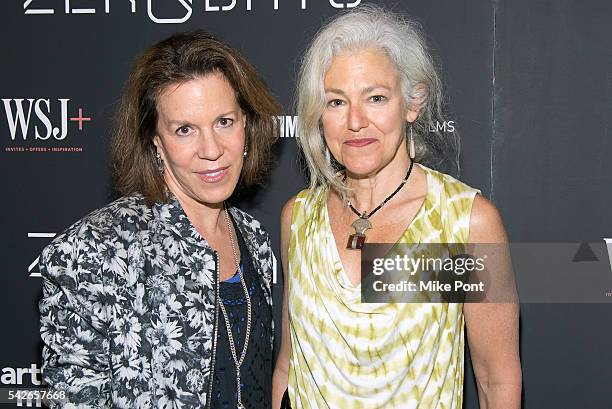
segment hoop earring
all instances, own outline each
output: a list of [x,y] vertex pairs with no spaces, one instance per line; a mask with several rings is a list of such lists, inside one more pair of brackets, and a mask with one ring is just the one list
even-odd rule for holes
[[410,124],[409,131],[409,155],[411,159],[414,159],[415,157],[415,146],[413,134],[413,125],[412,123],[408,123]]

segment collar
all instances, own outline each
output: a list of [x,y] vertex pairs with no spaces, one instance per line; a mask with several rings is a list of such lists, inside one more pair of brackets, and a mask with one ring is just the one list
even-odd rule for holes
[[[156,203],[153,207],[156,222],[158,223],[160,228],[172,231],[183,240],[197,247],[203,247],[212,250],[205,238],[201,236],[193,225],[184,211],[177,198],[173,195],[169,193],[169,201],[162,203]],[[241,234],[256,264],[258,263],[258,257],[256,257],[259,252],[256,237],[261,226],[258,222],[234,206],[228,206],[229,212],[238,227],[238,233]]]

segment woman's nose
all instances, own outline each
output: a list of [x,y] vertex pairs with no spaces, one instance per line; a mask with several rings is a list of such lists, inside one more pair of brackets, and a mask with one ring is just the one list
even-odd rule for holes
[[218,159],[223,153],[223,148],[214,132],[203,132],[198,139],[197,153],[200,158],[213,161]]
[[367,127],[369,124],[367,116],[363,109],[363,107],[359,104],[349,105],[348,120],[348,125],[349,129],[355,132]]

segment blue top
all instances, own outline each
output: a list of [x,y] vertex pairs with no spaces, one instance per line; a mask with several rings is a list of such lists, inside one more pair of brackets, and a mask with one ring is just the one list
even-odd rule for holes
[[[241,387],[242,401],[246,407],[255,408],[271,408],[272,349],[269,340],[271,330],[272,310],[267,303],[259,283],[260,278],[253,267],[249,253],[242,236],[238,233],[238,239],[241,256],[240,270],[231,278],[220,283],[220,295],[228,315],[238,358],[240,357],[244,343],[247,319],[247,306],[243,288],[240,279],[240,274],[244,274],[244,278],[251,298],[251,310],[252,316],[251,329],[246,356],[241,367]],[[215,371],[213,379],[212,408],[236,408],[237,404],[236,383],[236,368],[230,349],[225,320],[223,314],[219,311],[219,320]]]

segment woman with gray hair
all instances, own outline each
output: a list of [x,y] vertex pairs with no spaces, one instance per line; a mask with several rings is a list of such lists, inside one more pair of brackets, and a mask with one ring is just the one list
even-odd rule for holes
[[516,408],[520,407],[521,371],[518,349],[518,307],[516,303],[485,304],[448,302],[408,303],[361,303],[361,249],[366,241],[375,243],[507,243],[506,234],[497,209],[475,189],[435,169],[453,160],[454,140],[429,129],[431,124],[443,119],[441,113],[441,82],[423,39],[414,23],[379,7],[365,6],[339,15],[319,31],[305,55],[299,76],[298,95],[299,139],[310,173],[310,188],[300,192],[284,206],[281,221],[281,244],[285,283],[283,313],[282,344],[273,379],[273,408],[278,408],[285,392],[294,408],[462,408],[463,397],[464,323],[467,332],[482,408]]

